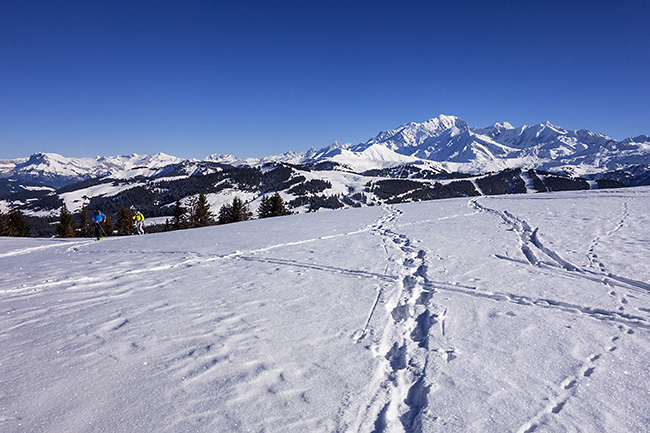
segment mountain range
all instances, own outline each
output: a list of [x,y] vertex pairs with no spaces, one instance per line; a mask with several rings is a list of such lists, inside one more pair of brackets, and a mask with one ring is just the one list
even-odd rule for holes
[[277,191],[295,212],[301,211],[463,196],[552,191],[644,185],[650,184],[650,136],[643,135],[619,141],[585,129],[567,130],[547,122],[532,126],[515,127],[506,122],[482,128],[471,127],[460,117],[441,115],[421,123],[407,123],[395,129],[382,131],[369,141],[357,144],[335,142],[328,147],[255,159],[240,159],[230,155],[213,154],[203,159],[184,159],[160,153],[149,155],[102,156],[95,158],[70,158],[52,153],[37,153],[28,158],[0,160],[0,212],[17,206],[33,218],[53,218],[63,202],[75,213],[85,206],[114,211],[121,205],[146,211],[150,217],[170,215],[172,203],[178,198],[185,200],[199,192],[207,193],[213,210],[239,194],[253,208],[264,194]]
[[27,158],[22,158],[10,160],[0,160],[0,178],[6,178],[19,181],[27,181],[57,188],[82,180],[98,177],[112,176],[119,173],[139,168],[145,168],[151,172],[183,161],[183,159],[160,153],[152,155],[139,155],[135,154],[111,157],[112,156],[99,156],[95,158],[74,158],[66,157],[53,153],[36,153]]
[[[211,155],[202,160],[238,166],[245,165],[253,166],[274,163],[311,164],[329,161],[354,171],[391,167],[406,164],[422,164],[441,171],[475,174],[498,171],[509,168],[530,168],[581,176],[623,169],[628,166],[650,164],[650,136],[643,135],[618,141],[586,129],[567,130],[547,122],[532,126],[514,127],[506,121],[483,128],[471,128],[465,121],[455,116],[441,115],[421,123],[407,123],[395,129],[382,131],[375,137],[364,143],[354,144],[335,143],[320,150],[313,149],[299,153],[292,152],[260,159],[239,159],[231,155]],[[56,188],[85,179],[110,176],[139,168],[149,170],[148,175],[153,175],[168,167],[187,161],[196,162],[160,153],[149,155],[100,156],[96,158],[70,158],[52,153],[36,153],[30,157],[10,160],[0,160],[0,177],[38,183]]]

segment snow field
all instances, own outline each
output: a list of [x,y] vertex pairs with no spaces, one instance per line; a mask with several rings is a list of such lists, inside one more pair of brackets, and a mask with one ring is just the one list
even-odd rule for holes
[[0,430],[50,432],[118,431],[185,432],[193,431],[344,432],[642,432],[650,425],[650,371],[650,277],[648,273],[650,188],[456,199],[289,216],[192,230],[102,240],[0,239]]

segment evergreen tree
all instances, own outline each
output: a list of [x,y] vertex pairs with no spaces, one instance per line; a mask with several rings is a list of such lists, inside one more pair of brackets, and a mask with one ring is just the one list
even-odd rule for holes
[[291,215],[294,213],[292,212],[286,208],[285,204],[279,193],[275,193],[273,197],[272,198],[274,211],[277,217],[278,216],[282,216]]
[[86,206],[83,206],[80,216],[80,226],[79,228],[80,236],[85,237],[89,237],[93,235],[92,230],[91,219]]
[[164,230],[166,232],[170,231],[172,230],[172,226],[170,221],[168,217],[165,221]]
[[231,214],[232,214],[232,207],[231,205],[226,203],[227,204],[222,205],[219,211],[218,220],[217,219],[218,224],[227,224],[233,222]]
[[29,237],[30,233],[28,225],[22,212],[18,208],[12,209],[7,218],[7,230],[8,236],[19,237]]
[[9,220],[8,215],[4,214],[5,213],[0,212],[0,236],[8,236],[8,222]]
[[106,236],[112,236],[114,233],[114,226],[111,219],[107,215],[106,220],[103,224],[103,228]]
[[57,235],[62,238],[75,237],[76,224],[72,215],[68,210],[64,202],[60,211],[59,223],[57,226]]
[[172,226],[174,230],[179,230],[185,228],[186,213],[186,209],[182,206],[180,202],[180,198],[177,197],[176,200],[173,217],[172,222]]
[[272,212],[272,208],[271,197],[267,195],[266,195],[262,197],[261,202],[258,208],[258,218],[265,218],[275,216]]
[[117,222],[117,235],[124,236],[133,234],[133,221],[131,212],[124,206],[122,205],[119,210]]
[[204,193],[201,192],[193,205],[192,210],[193,227],[203,227],[208,226],[214,224],[214,222],[210,210],[210,206],[208,203]]
[[261,203],[258,209],[258,217],[261,218],[273,217],[278,216],[289,215],[292,213],[287,210],[283,201],[280,195],[276,192],[273,196],[266,196],[262,197]]
[[232,204],[232,210],[233,222],[247,221],[251,218],[252,214],[249,209],[247,205],[237,197],[234,197]]
[[224,204],[220,209],[218,220],[218,224],[225,224],[249,220],[252,215],[248,208],[246,204],[241,201],[238,197],[235,197],[231,204]]
[[192,228],[197,227],[196,222],[195,213],[198,197],[194,196],[187,199],[186,214],[186,228]]

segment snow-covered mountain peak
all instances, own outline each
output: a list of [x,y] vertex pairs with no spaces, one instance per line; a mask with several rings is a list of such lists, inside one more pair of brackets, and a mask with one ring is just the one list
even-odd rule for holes
[[641,135],[634,137],[630,137],[622,141],[622,143],[641,143],[650,145],[650,136],[646,135]]
[[145,165],[155,167],[160,167],[172,164],[181,163],[183,159],[160,152],[149,155],[140,155],[135,153],[126,155],[114,156],[98,156],[95,160],[97,164],[122,164],[127,167],[130,166]]
[[39,152],[30,156],[26,161],[16,164],[16,170],[21,173],[37,172],[45,174],[46,173],[61,175],[76,175],[88,169],[93,165],[93,158],[67,158],[61,155],[54,153],[49,153]]
[[441,115],[421,123],[411,122],[403,125],[394,130],[386,130],[381,132],[367,143],[393,141],[397,147],[412,146],[417,146],[422,144],[429,139],[433,137],[437,137],[443,134],[453,136],[469,130],[469,125],[463,120],[455,116]]
[[242,159],[230,154],[213,154],[206,157],[203,161],[210,162],[225,164],[236,166],[249,165],[255,165],[260,163],[260,159],[256,158],[248,158]]
[[51,164],[56,163],[66,163],[69,158],[64,157],[61,155],[54,153],[38,152],[31,155],[25,163],[27,165]]
[[319,156],[325,158],[341,153],[341,149],[363,156],[383,156],[382,160],[385,165],[388,154],[379,148],[383,147],[397,154],[438,162],[448,170],[475,173],[501,170],[508,167],[524,167],[551,170],[566,171],[579,175],[620,168],[627,163],[645,164],[650,162],[650,148],[645,143],[650,142],[647,136],[617,142],[606,136],[586,130],[567,130],[548,121],[535,125],[516,127],[507,122],[497,123],[490,127],[472,128],[463,120],[455,116],[441,115],[421,123],[410,122],[395,129],[380,132],[375,138],[356,146],[330,147],[327,152],[321,152]]
[[331,149],[339,149],[349,147],[350,145],[349,143],[347,144],[342,143],[337,140],[336,140],[328,147]]
[[495,131],[500,131],[498,132],[509,130],[514,130],[515,128],[513,125],[506,121],[501,123],[498,122],[493,125],[491,129]]
[[413,124],[418,126],[418,128],[429,132],[433,135],[442,131],[452,129],[458,129],[459,131],[468,130],[469,126],[465,121],[456,116],[441,115],[437,117],[428,120],[418,125],[417,123]]

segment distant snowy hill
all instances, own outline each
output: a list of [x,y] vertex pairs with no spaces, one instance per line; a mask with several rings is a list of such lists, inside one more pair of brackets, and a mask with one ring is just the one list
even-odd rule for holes
[[12,160],[0,160],[0,177],[33,182],[54,187],[59,187],[85,179],[109,176],[139,167],[154,170],[161,169],[170,165],[180,163],[183,159],[160,153],[152,155],[139,155],[135,154],[111,157],[112,156],[99,156],[95,158],[72,158],[53,153],[37,153],[28,158],[24,158]]

